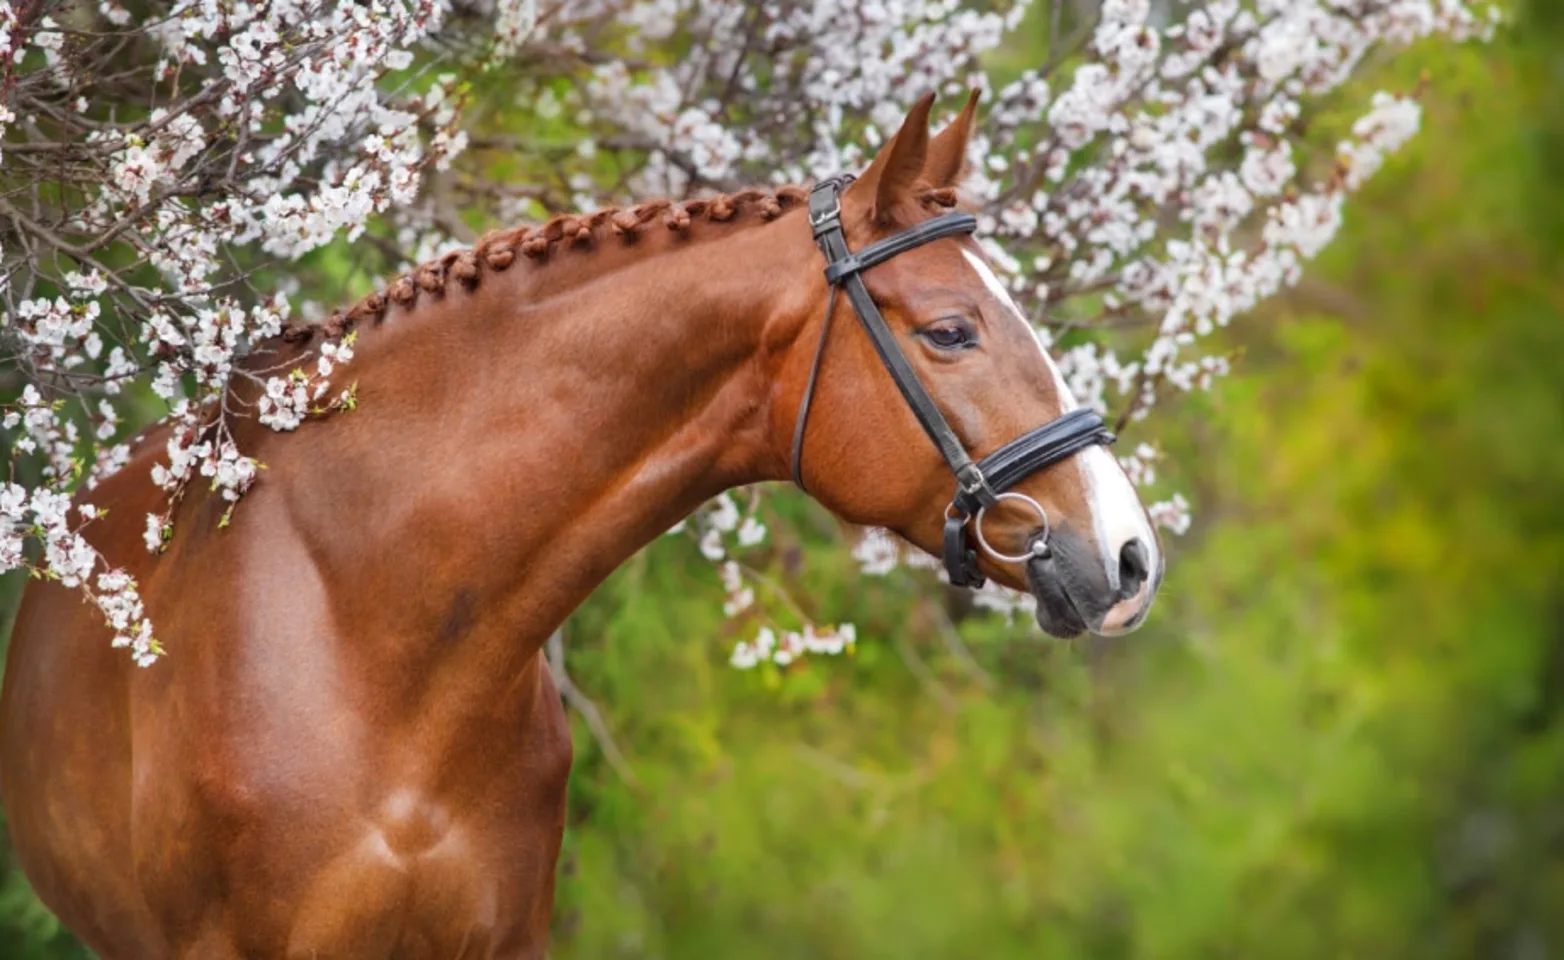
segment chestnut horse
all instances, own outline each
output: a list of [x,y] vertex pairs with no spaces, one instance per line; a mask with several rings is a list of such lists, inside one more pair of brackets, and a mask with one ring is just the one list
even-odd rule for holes
[[[566,717],[540,651],[547,637],[612,569],[709,498],[736,485],[788,478],[806,383],[815,382],[801,471],[812,496],[845,521],[885,527],[937,554],[953,478],[847,307],[821,339],[830,291],[800,187],[557,219],[539,230],[503,232],[417,271],[329,322],[316,338],[356,324],[358,405],[283,435],[244,421],[237,441],[270,467],[222,529],[223,501],[193,489],[178,507],[172,542],[156,557],[142,546],[142,517],[164,497],[147,476],[168,437],[154,432],[129,466],[87,496],[113,512],[90,529],[106,556],[127,559],[168,656],[147,670],[110,648],[101,619],[62,586],[32,583],[16,619],[0,703],[0,784],[19,860],[41,899],[106,960],[261,958],[522,958],[545,954],[572,749]],[[1074,407],[1063,380],[968,235],[927,241],[862,275],[908,361],[967,452],[985,454]],[[1139,624],[1159,583],[1163,560],[1149,520],[1125,475],[1103,446],[1090,446],[1012,485],[1048,512],[1051,550],[1015,562],[979,557],[982,574],[1037,595],[1039,624],[1056,634],[1125,632]],[[928,96],[840,199],[840,223],[853,250],[948,212],[973,126],[975,97],[944,132],[930,138]],[[999,502],[985,521],[994,548],[1025,554],[1041,523],[1023,504]],[[258,347],[256,369],[307,355],[305,330]]]

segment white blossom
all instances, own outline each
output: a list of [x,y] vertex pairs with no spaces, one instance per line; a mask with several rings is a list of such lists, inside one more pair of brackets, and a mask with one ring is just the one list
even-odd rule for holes
[[890,532],[880,528],[867,529],[853,550],[853,558],[858,561],[860,573],[870,576],[883,576],[895,569],[901,557],[901,547]]
[[737,669],[750,669],[768,662],[780,667],[786,667],[809,655],[839,655],[852,649],[856,643],[856,630],[852,624],[843,624],[833,627],[822,627],[810,624],[799,630],[784,630],[779,633],[769,626],[761,627],[754,640],[737,643],[728,662]]

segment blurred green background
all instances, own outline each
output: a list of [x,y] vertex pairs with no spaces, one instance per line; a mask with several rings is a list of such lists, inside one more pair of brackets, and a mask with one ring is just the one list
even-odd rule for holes
[[[776,541],[764,561],[788,572],[820,621],[853,620],[861,633],[855,656],[778,671],[735,672],[715,574],[690,542],[668,537],[618,572],[567,626],[567,662],[574,681],[596,701],[634,779],[615,771],[581,717],[552,954],[555,958],[1178,957],[1546,958],[1564,956],[1564,277],[1564,3],[1534,0],[1491,45],[1427,46],[1367,71],[1334,117],[1346,121],[1375,88],[1408,89],[1427,74],[1425,131],[1348,205],[1348,227],[1298,289],[1235,325],[1236,373],[1213,392],[1156,413],[1167,484],[1195,503],[1196,527],[1172,543],[1168,580],[1149,627],[1123,640],[1062,643],[968,610],[917,578],[860,578],[828,519],[798,499],[774,497]],[[0,959],[85,956],[36,902],[0,844]],[[20,584],[9,582],[1,599],[7,620]]]

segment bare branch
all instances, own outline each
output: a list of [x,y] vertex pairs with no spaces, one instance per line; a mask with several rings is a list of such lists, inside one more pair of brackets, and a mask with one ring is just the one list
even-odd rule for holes
[[563,627],[553,632],[545,643],[545,654],[548,667],[564,700],[584,718],[591,733],[608,763],[623,781],[635,787],[641,786],[609,731],[598,706],[576,686],[565,667]]

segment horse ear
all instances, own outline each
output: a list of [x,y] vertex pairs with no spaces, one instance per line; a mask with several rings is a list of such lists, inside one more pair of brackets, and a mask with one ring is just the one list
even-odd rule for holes
[[923,179],[936,188],[957,186],[967,171],[967,148],[975,128],[976,110],[981,94],[981,89],[973,88],[965,105],[957,117],[930,141],[923,170]]
[[898,204],[908,197],[923,171],[929,142],[928,119],[935,97],[933,92],[924,95],[913,105],[897,133],[881,148],[866,171],[854,184],[850,192],[863,197],[873,196],[872,216],[879,222],[887,222]]

